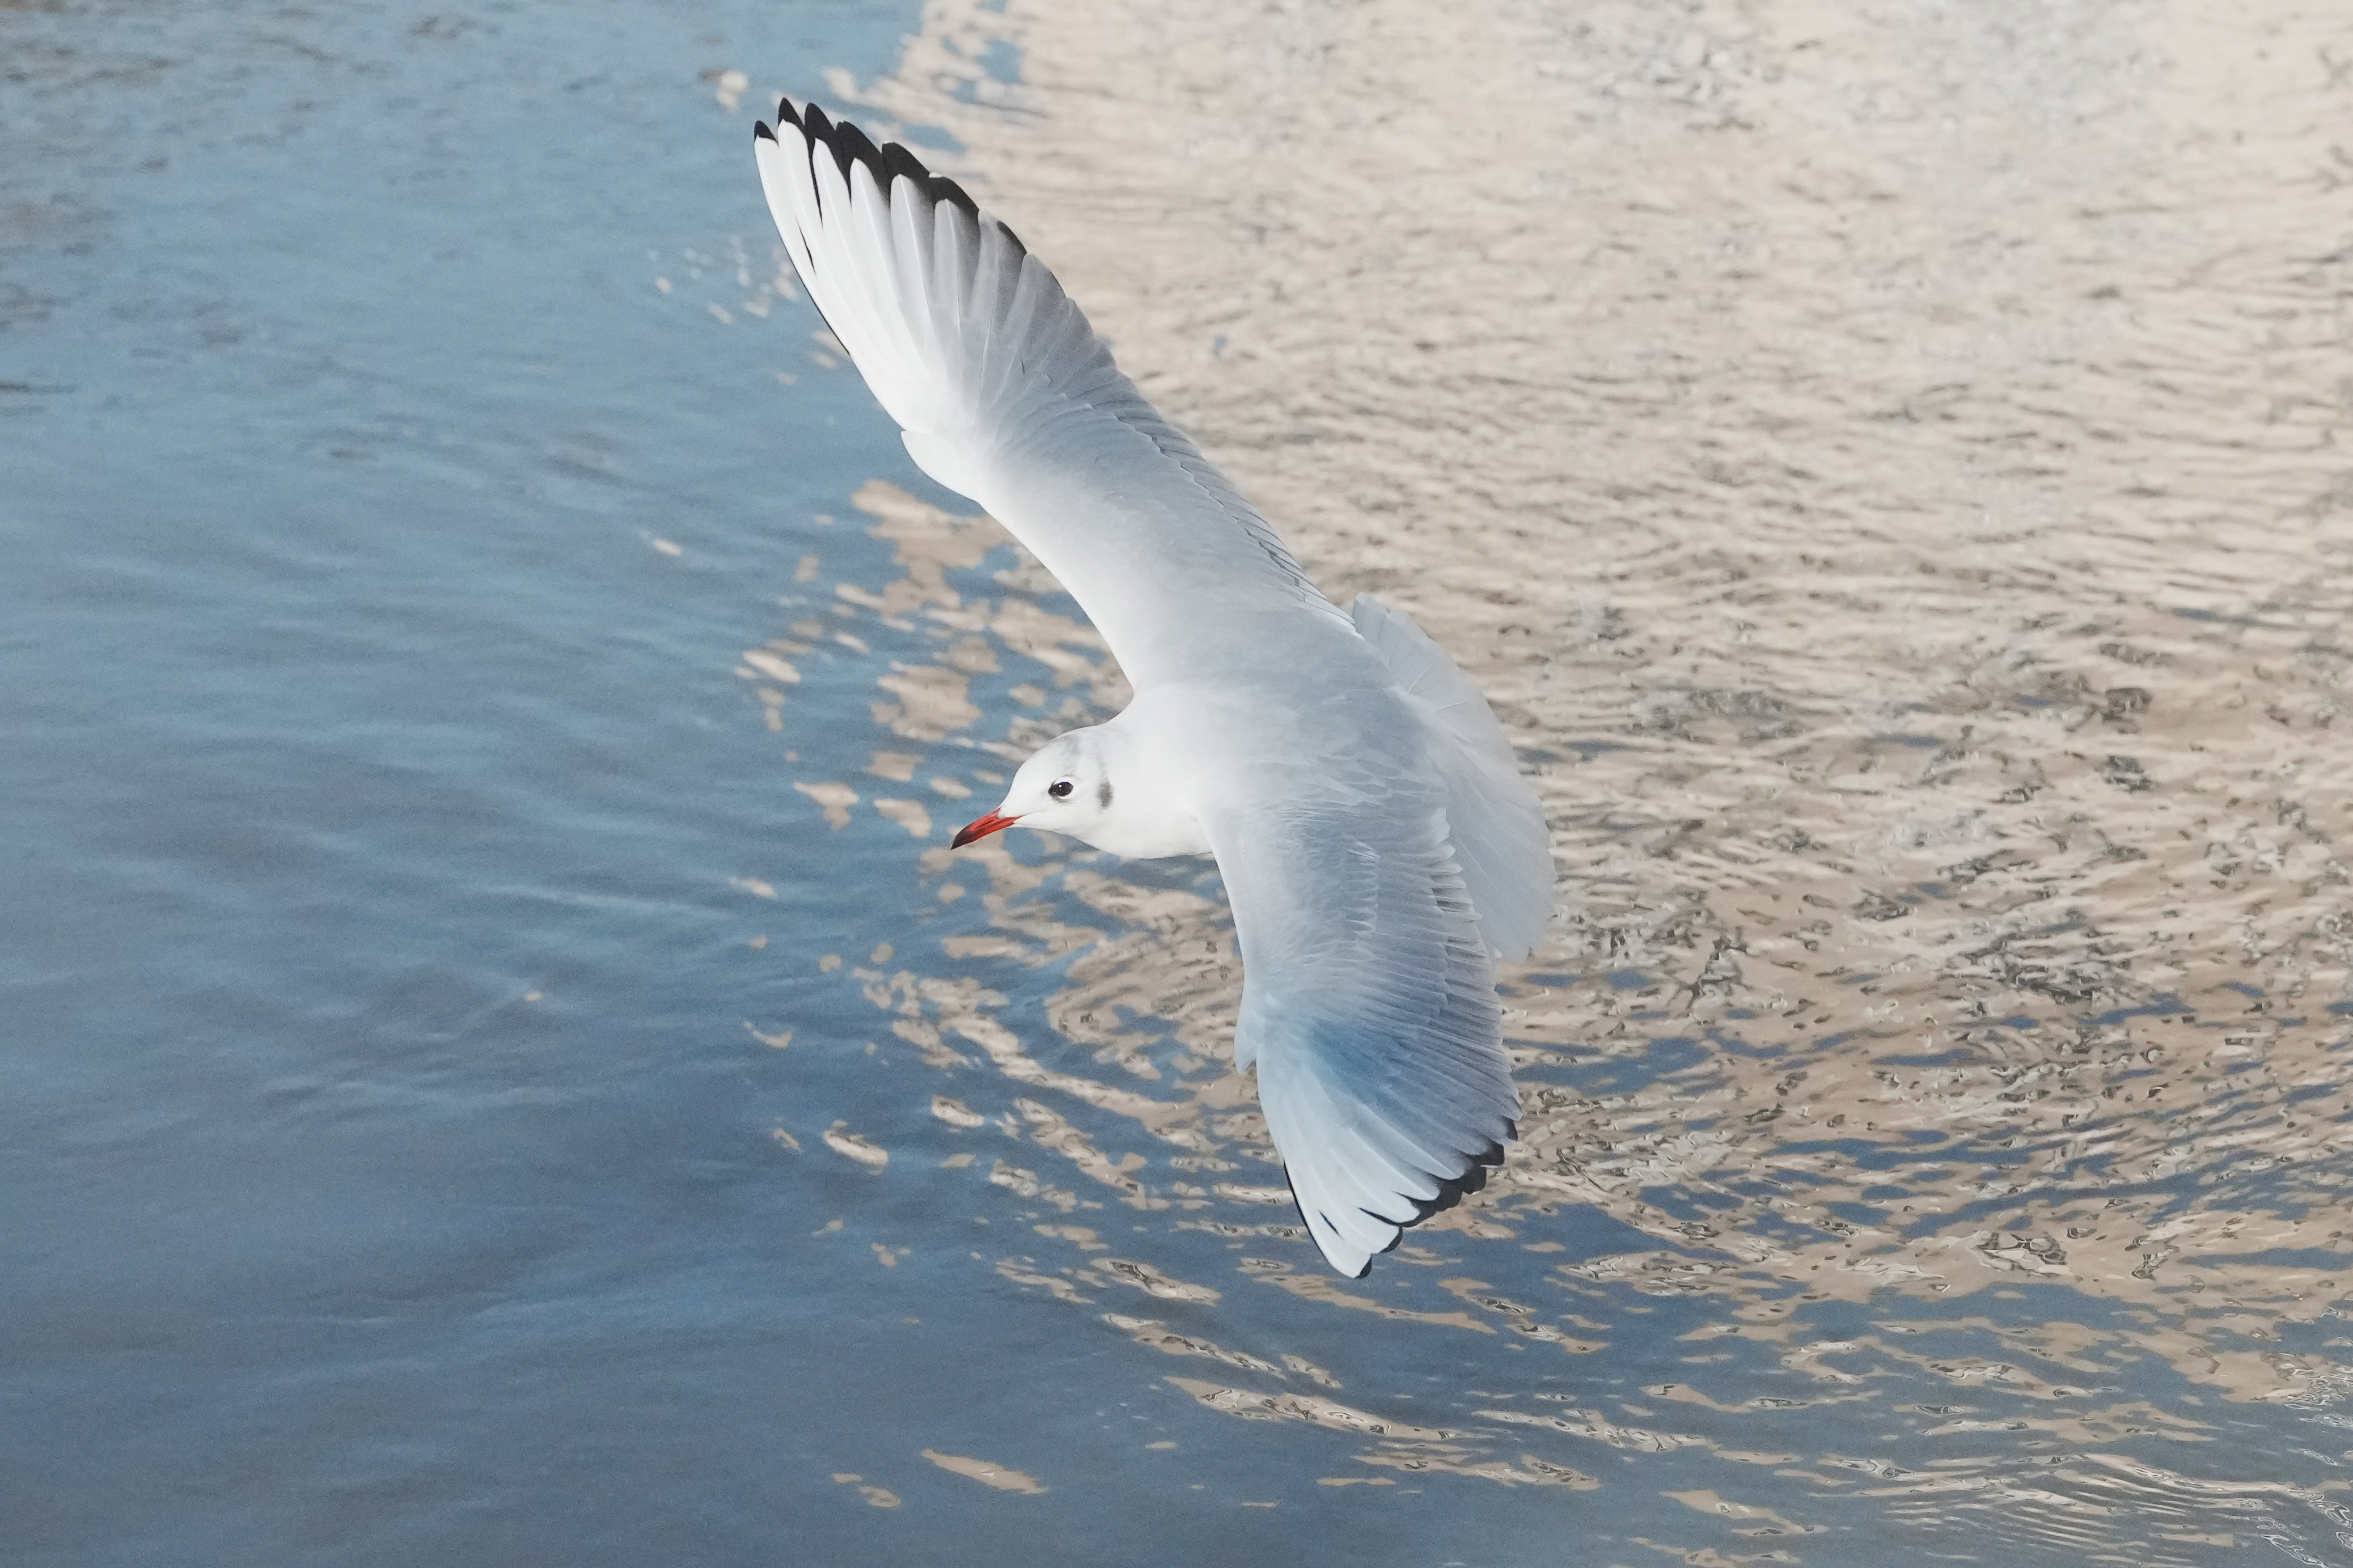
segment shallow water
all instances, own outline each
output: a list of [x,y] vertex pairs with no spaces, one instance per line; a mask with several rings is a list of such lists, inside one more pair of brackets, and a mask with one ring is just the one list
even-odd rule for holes
[[[9,544],[0,777],[19,827],[1,887],[8,1389],[0,1553],[24,1563],[536,1561],[1659,1563],[2227,1563],[2351,1560],[2347,868],[2353,195],[2341,149],[2353,26],[2295,7],[1148,6],[902,6],[492,9],[0,8],[0,522]],[[1213,875],[1009,837],[951,858],[944,844],[1039,736],[1117,706],[1123,688],[1067,597],[914,471],[778,268],[743,142],[779,89],[907,126],[1055,264],[1145,386],[1260,498],[1329,588],[1404,602],[1494,691],[1555,820],[1564,915],[1511,988],[1526,1137],[1491,1191],[1350,1284],[1319,1270],[1227,1051],[1237,979]]]

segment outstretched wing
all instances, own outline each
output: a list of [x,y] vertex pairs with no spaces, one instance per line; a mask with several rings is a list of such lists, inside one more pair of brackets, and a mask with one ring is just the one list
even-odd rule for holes
[[1356,1278],[1408,1227],[1482,1186],[1514,1133],[1517,1102],[1503,1048],[1492,959],[1449,851],[1441,795],[1401,780],[1392,788],[1354,778],[1329,804],[1216,812],[1205,820],[1233,909],[1246,979],[1236,1041],[1238,1064],[1256,1066],[1260,1100],[1308,1228],[1334,1268]]
[[770,209],[809,294],[929,475],[983,505],[1029,547],[1082,604],[1134,684],[1210,672],[1245,641],[1240,624],[1310,616],[1349,624],[1314,585],[1264,520],[1211,463],[1142,397],[1048,268],[1007,228],[896,142],[879,148],[857,128],[784,100],[776,129],[756,127],[755,152]]

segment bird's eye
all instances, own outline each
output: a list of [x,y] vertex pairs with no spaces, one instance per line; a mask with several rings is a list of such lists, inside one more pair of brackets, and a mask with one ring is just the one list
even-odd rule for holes
[[1047,793],[1055,799],[1065,799],[1072,794],[1075,786],[1074,781],[1070,779],[1060,779],[1050,785]]

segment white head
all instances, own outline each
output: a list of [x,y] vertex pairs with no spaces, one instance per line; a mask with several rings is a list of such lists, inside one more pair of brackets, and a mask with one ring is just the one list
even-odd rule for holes
[[1069,731],[1048,742],[1020,766],[999,808],[962,829],[952,842],[957,847],[1018,823],[1095,842],[1090,830],[1099,826],[1117,798],[1117,790],[1105,763],[1102,727],[1092,727]]
[[1133,739],[1114,722],[1069,731],[1048,742],[1020,766],[998,808],[962,828],[952,841],[958,847],[1015,825],[1064,834],[1115,854],[1138,858],[1208,851],[1208,844],[1190,814],[1168,799],[1155,771],[1139,758]]

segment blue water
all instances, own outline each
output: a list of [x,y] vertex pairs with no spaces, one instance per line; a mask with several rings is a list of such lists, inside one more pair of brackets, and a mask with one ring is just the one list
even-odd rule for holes
[[[1332,1310],[1248,1281],[1314,1270],[1296,1239],[1084,1205],[1075,1217],[1173,1279],[1218,1279],[1218,1300],[1157,1294],[1047,1251],[1033,1226],[1071,1219],[947,1159],[977,1142],[929,1110],[936,1091],[1006,1118],[1029,1095],[1117,1154],[1147,1141],[1080,1098],[920,1064],[851,978],[862,956],[923,926],[985,931],[976,897],[941,909],[912,836],[868,811],[837,832],[793,780],[854,777],[878,744],[874,682],[923,638],[871,616],[801,658],[779,735],[737,659],[837,603],[832,587],[898,576],[849,498],[877,476],[931,498],[853,374],[815,363],[807,307],[741,308],[773,264],[747,140],[762,96],[888,69],[913,5],[638,6],[600,3],[436,13],[413,5],[0,8],[0,792],[11,806],[0,885],[1,1559],[28,1564],[761,1563],[1880,1562],[1968,1526],[1967,1506],[1868,1500],[1886,1447],[1944,1417],[1820,1401],[1820,1376],[1728,1328],[1723,1306],[1597,1278],[1567,1304],[1609,1332],[1607,1353],[1569,1357],[1531,1331],[1547,1269],[1657,1244],[1573,1204],[1553,1218],[1559,1251],[1391,1261],[1356,1289],[1461,1325]],[[2190,1469],[2230,1494],[2234,1541],[2146,1561],[2272,1561],[2277,1538],[2334,1551],[2318,1500],[2344,1474],[2316,1414],[2211,1404],[2195,1457],[2121,1429],[2100,1450]],[[1975,1301],[1813,1306],[1810,1337],[1913,1401],[1912,1372],[1842,1344],[1894,1317],[1948,1355],[2001,1354]],[[974,959],[1027,1051],[1055,1071],[1092,1072],[1048,1016],[1058,971]],[[1781,1517],[1694,1557],[1727,1476],[1760,1484]],[[1987,1439],[1956,1473],[2018,1485],[2044,1457]],[[2175,1373],[2143,1357],[2094,1406],[2186,1394]],[[1736,1418],[1674,1396],[1707,1359],[1742,1384]],[[2063,1531],[2029,1531],[1976,1561],[2080,1562]],[[973,690],[1001,736],[1008,689],[1046,669],[1014,655]],[[2066,1397],[1987,1386],[1979,1418],[1995,1426]],[[1579,1415],[1661,1388],[1655,1432]],[[2021,1319],[2126,1313],[2050,1285]],[[919,771],[974,780],[997,761],[944,743]],[[892,1154],[881,1175],[821,1143],[844,1125]],[[1528,1077],[1581,1093],[1636,1071],[1622,1062]],[[1257,1364],[1142,1343],[1139,1318]],[[989,1486],[926,1452],[1018,1470],[1029,1488]],[[1174,1377],[1293,1402],[1237,1409]],[[731,111],[705,75],[732,68],[755,84]],[[1181,868],[1136,873],[1146,887],[1214,889]],[[1384,1448],[1360,1414],[1424,1431]],[[951,580],[987,592],[1003,552]],[[1646,1077],[1688,1058],[1663,1039]]]

